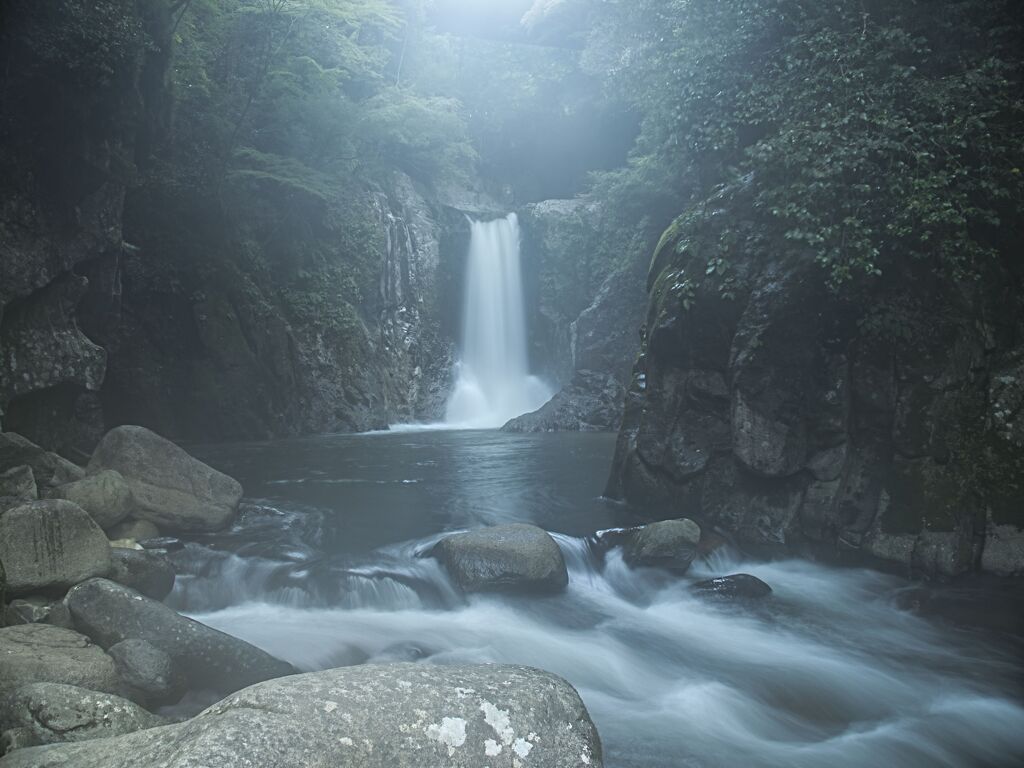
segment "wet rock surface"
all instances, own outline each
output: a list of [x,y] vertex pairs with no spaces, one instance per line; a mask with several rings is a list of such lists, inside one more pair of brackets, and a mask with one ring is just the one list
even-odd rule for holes
[[656,522],[633,530],[626,535],[623,544],[623,556],[626,563],[632,567],[648,567],[665,569],[677,573],[685,573],[696,556],[701,536],[701,528],[689,518]]
[[724,598],[762,598],[771,594],[772,590],[770,586],[760,579],[749,574],[735,574],[694,582],[693,589],[702,593]]
[[45,624],[25,624],[0,629],[0,677],[5,687],[42,682],[60,683],[78,686],[91,690],[117,693],[120,685],[113,660],[87,637],[74,631]]
[[186,678],[190,687],[199,690],[233,691],[256,682],[293,673],[294,669],[288,664],[243,641],[180,615],[172,609],[129,588],[105,579],[91,579],[71,589],[65,599],[76,627],[104,647],[109,648],[125,640],[143,640],[167,654]]
[[507,591],[516,592],[555,592],[564,589],[568,582],[568,574],[562,553],[557,544],[547,532],[535,526],[518,524],[480,529],[447,537],[437,544],[433,551],[460,588],[467,592]]
[[34,683],[13,688],[0,697],[0,740],[16,748],[68,742],[78,742],[117,736],[165,724],[165,719],[152,714],[136,704],[118,696],[59,683]]
[[523,433],[561,431],[600,431],[614,428],[620,418],[624,393],[623,387],[612,375],[591,371],[577,371],[569,384],[564,387],[547,403],[536,411],[512,419],[502,427],[503,431]]
[[163,530],[192,531],[213,531],[224,527],[233,519],[243,490],[236,481],[192,457],[177,445],[142,427],[122,426],[108,432],[97,447],[88,465],[89,475],[95,475],[106,470],[114,470],[122,475],[130,491],[132,499],[131,511],[135,517],[151,521]]
[[172,591],[176,575],[173,565],[164,555],[153,552],[119,547],[111,547],[111,570],[109,576],[110,580],[131,588],[148,597],[159,601],[164,599]]
[[505,666],[433,666],[394,664],[382,666],[368,665],[307,674],[259,684],[226,698],[187,722],[139,732],[117,738],[51,748],[19,750],[0,761],[2,768],[49,768],[59,766],[82,768],[124,768],[158,764],[166,768],[238,765],[271,765],[281,768],[303,768],[315,762],[342,768],[422,768],[428,766],[475,768],[486,765],[531,765],[540,768],[599,768],[603,764],[600,738],[577,692],[561,678],[532,668]]
[[129,639],[114,644],[107,650],[114,662],[120,679],[129,698],[150,707],[176,703],[185,692],[184,675],[177,672],[170,656],[145,640]]
[[79,505],[93,518],[101,528],[107,529],[119,523],[133,511],[134,502],[131,490],[128,484],[118,471],[111,470],[101,470],[74,482],[54,487],[47,493],[47,497],[64,499]]
[[62,591],[79,582],[94,576],[106,574],[110,567],[110,551],[106,536],[86,512],[71,502],[60,500],[44,500],[24,503],[5,512],[0,517],[0,558],[7,572],[8,590],[12,595],[23,595],[38,591]]
[[652,518],[684,511],[733,535],[741,547],[763,555],[814,552],[835,561],[900,567],[909,575],[948,579],[979,570],[1008,575],[1024,570],[1021,478],[1024,435],[1020,431],[1021,386],[1020,316],[1014,304],[1017,278],[992,265],[969,290],[959,291],[925,274],[894,274],[871,300],[848,302],[830,292],[818,273],[804,264],[765,263],[736,254],[727,298],[701,258],[677,243],[671,229],[651,268],[646,338],[629,389],[607,495],[645,506]]

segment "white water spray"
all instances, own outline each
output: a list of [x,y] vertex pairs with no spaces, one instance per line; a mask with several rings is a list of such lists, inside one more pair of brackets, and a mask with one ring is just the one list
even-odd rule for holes
[[456,374],[456,384],[447,404],[446,421],[451,425],[479,428],[499,427],[512,418],[537,409],[551,397],[552,393],[542,381],[528,372],[525,316],[520,265],[520,236],[517,216],[513,213],[504,218],[486,222],[472,221],[467,276],[462,347]]

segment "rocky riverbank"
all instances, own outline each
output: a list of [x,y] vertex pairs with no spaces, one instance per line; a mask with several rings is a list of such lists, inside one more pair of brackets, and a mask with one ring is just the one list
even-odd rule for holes
[[[182,616],[162,602],[172,589],[176,573],[167,553],[182,545],[174,536],[216,531],[232,524],[243,491],[240,485],[144,427],[123,426],[106,433],[84,469],[12,432],[0,434],[0,580],[3,607],[0,634],[0,749],[2,766],[90,768],[162,763],[167,766],[255,764],[304,767],[311,752],[340,766],[479,766],[483,760],[526,760],[544,768],[602,765],[598,735],[575,690],[558,677],[525,667],[369,665],[298,675],[292,666],[243,641]],[[499,530],[447,538],[446,562],[467,592],[512,584],[527,589],[549,584],[564,588],[567,577],[559,548],[543,530],[522,526],[507,533]],[[180,720],[178,703],[187,696],[213,700],[227,697],[190,719]]]

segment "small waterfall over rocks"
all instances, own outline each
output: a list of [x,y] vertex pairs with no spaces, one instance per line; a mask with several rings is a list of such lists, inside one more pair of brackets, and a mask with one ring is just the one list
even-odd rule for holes
[[520,233],[517,215],[512,213],[504,218],[488,221],[471,221],[471,237],[468,259],[462,346],[456,373],[456,384],[447,404],[446,421],[449,425],[476,428],[500,427],[513,417],[538,409],[554,394],[539,378],[530,375],[528,370],[526,328],[520,264]]

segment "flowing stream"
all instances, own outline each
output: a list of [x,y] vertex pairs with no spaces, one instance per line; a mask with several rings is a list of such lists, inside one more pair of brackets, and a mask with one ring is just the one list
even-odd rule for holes
[[[511,435],[492,431],[440,431],[327,437],[203,448],[201,457],[241,479],[251,498],[235,528],[191,543],[175,557],[181,574],[171,599],[175,607],[309,670],[367,662],[414,660],[424,663],[505,662],[533,665],[558,673],[576,685],[599,727],[608,767],[870,766],[1010,766],[1024,764],[1024,724],[1019,647],[1012,638],[957,628],[944,620],[925,618],[901,607],[914,585],[868,570],[831,568],[801,560],[758,562],[721,550],[681,578],[626,568],[615,548],[605,553],[594,545],[593,532],[630,522],[629,510],[599,498],[615,438],[606,434]],[[460,596],[435,560],[423,556],[444,532],[510,521],[532,522],[553,531],[571,570],[568,591],[556,597]],[[760,603],[725,602],[691,592],[693,579],[743,570],[769,582],[775,593]]]
[[513,213],[506,217],[489,221],[471,221],[471,236],[467,264],[463,335],[455,386],[446,408],[446,421],[449,425],[480,428],[499,427],[512,418],[537,409],[554,394],[541,380],[529,374],[527,354],[526,329],[520,262],[520,234],[517,216]]

